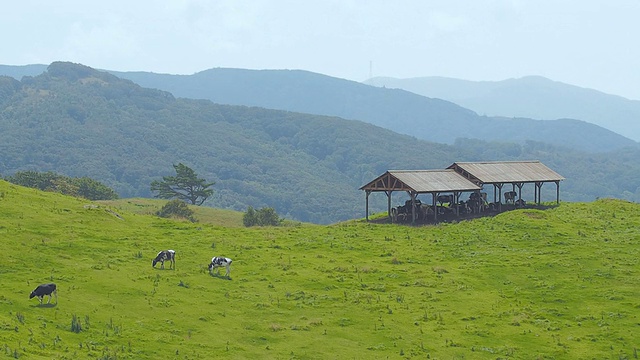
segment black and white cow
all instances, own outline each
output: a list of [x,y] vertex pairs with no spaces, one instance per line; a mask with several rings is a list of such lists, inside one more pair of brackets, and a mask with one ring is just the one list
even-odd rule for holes
[[213,268],[214,269],[218,268],[218,275],[220,271],[219,267],[226,267],[226,272],[225,276],[229,276],[230,272],[230,268],[232,261],[230,258],[222,257],[213,257],[210,264],[208,266],[209,271],[212,275]]
[[52,295],[56,296],[56,305],[58,301],[57,296],[57,288],[56,284],[52,283],[42,284],[37,286],[30,294],[29,299],[31,299],[34,297],[38,297],[40,304],[42,304],[44,296],[49,296],[47,304],[51,302]]
[[509,191],[504,193],[505,201],[506,204],[511,203],[511,204],[515,204],[515,199],[517,195],[518,194],[514,191]]
[[152,262],[152,265],[155,269],[155,265],[159,262],[161,263],[161,269],[164,269],[164,261],[170,261],[170,270],[171,268],[175,269],[175,251],[173,250],[166,250],[164,251],[160,251]]

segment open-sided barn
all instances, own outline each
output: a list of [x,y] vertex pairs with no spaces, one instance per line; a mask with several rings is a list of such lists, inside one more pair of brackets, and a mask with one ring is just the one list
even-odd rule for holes
[[[434,222],[438,220],[439,209],[436,202],[449,204],[448,209],[452,209],[458,217],[461,211],[481,211],[487,203],[484,185],[493,185],[493,200],[492,204],[501,210],[503,193],[506,201],[510,201],[514,204],[524,204],[522,197],[522,189],[525,184],[534,184],[533,202],[540,205],[542,185],[550,182],[556,184],[556,202],[559,203],[559,184],[564,178],[540,162],[536,161],[496,161],[494,162],[455,162],[445,170],[390,170],[360,188],[366,192],[366,218],[369,219],[369,195],[374,192],[383,192],[387,195],[388,213],[390,218],[396,219],[391,205],[392,193],[396,191],[404,191],[411,197],[406,203],[404,208],[398,207],[397,211],[404,211],[413,223],[422,216],[432,215]],[[415,198],[420,194],[430,194],[432,200],[431,205],[425,206]],[[460,196],[464,192],[472,193],[468,202],[461,201]],[[505,186],[511,184],[511,190],[504,192]]]

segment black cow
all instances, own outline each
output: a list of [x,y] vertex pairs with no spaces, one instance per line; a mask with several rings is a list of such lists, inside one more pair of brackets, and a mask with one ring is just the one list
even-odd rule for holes
[[36,289],[33,290],[30,294],[29,299],[32,299],[34,297],[38,297],[40,304],[42,304],[44,296],[49,296],[47,304],[51,303],[52,293],[56,298],[56,305],[58,301],[57,296],[57,289],[56,284],[52,283],[47,283],[49,284],[44,284],[38,285]]
[[439,195],[437,198],[437,202],[439,202],[441,206],[445,203],[449,204],[453,203],[454,199],[454,196],[452,195]]
[[504,193],[505,201],[506,204],[510,203],[514,204],[517,193],[514,191],[509,191]]
[[219,267],[226,267],[226,272],[225,276],[229,276],[230,272],[230,268],[232,261],[231,259],[224,257],[213,257],[210,264],[208,266],[209,271],[212,275],[212,270],[216,268],[218,268],[218,276],[220,271]]
[[470,194],[469,199],[467,203],[468,207],[472,209],[473,212],[484,212],[489,206],[487,199],[487,192],[474,192]]
[[165,251],[160,251],[152,262],[152,265],[155,269],[155,265],[159,262],[161,263],[161,269],[164,269],[164,261],[170,261],[170,270],[171,268],[175,269],[175,251],[173,250],[167,250]]

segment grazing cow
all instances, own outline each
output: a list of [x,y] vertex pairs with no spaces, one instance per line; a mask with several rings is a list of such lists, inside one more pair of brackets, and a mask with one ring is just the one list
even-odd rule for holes
[[57,296],[57,289],[56,284],[52,283],[47,283],[49,284],[44,284],[38,285],[36,289],[33,290],[30,294],[29,299],[32,299],[34,297],[38,297],[40,304],[42,304],[44,296],[49,296],[47,304],[51,303],[52,293],[56,298],[56,305],[58,301]]
[[171,268],[175,269],[175,251],[173,250],[167,250],[165,251],[160,251],[152,262],[152,266],[155,268],[156,263],[160,262],[161,264],[161,269],[164,269],[164,261],[170,261],[170,270]]
[[505,204],[511,203],[514,204],[517,193],[514,191],[509,191],[504,193],[505,199]]
[[231,259],[224,257],[213,257],[210,264],[208,266],[209,271],[212,275],[212,270],[216,268],[218,268],[218,276],[220,271],[219,267],[226,267],[226,272],[225,276],[229,276],[230,272],[230,268],[232,261]]

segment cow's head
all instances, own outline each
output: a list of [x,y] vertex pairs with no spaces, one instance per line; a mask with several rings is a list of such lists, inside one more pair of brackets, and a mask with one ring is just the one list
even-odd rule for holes
[[155,267],[156,263],[157,265],[158,260],[157,259],[153,259],[152,262],[152,267]]
[[30,294],[29,299],[31,299],[36,296],[35,291],[32,291]]

